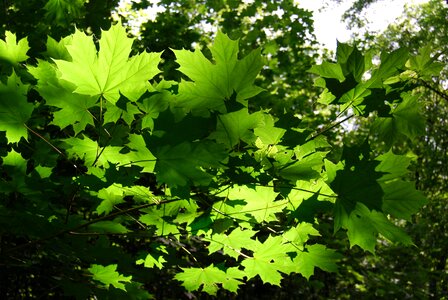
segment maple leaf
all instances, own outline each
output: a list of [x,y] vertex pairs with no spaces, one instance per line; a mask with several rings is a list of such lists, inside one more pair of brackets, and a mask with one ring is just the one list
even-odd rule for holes
[[125,121],[128,125],[132,125],[131,124],[135,119],[134,115],[140,113],[139,109],[131,102],[127,102],[124,108],[121,108],[117,106],[110,103],[105,104],[106,110],[103,119],[104,124],[109,123],[116,123],[120,118]]
[[230,189],[228,195],[228,199],[233,200],[242,200],[246,202],[246,204],[239,212],[239,214],[250,214],[258,222],[268,222],[277,220],[275,214],[280,212],[287,206],[288,202],[287,200],[276,200],[278,193],[276,193],[272,187],[257,186],[253,188],[246,186],[236,186]]
[[181,281],[183,286],[189,291],[197,291],[202,285],[202,291],[215,296],[219,288],[217,284],[221,283],[223,288],[224,288],[235,293],[239,286],[242,282],[238,280],[244,277],[244,273],[236,268],[229,268],[226,273],[212,264],[205,268],[181,268],[182,272],[175,275],[174,279]]
[[47,11],[45,15],[48,18],[53,20],[59,25],[63,26],[67,24],[67,20],[68,16],[71,19],[81,17],[81,11],[84,5],[87,0],[49,0],[43,8]]
[[23,84],[14,71],[7,79],[6,85],[0,81],[0,131],[6,131],[6,137],[9,143],[18,143],[23,136],[27,140],[28,132],[25,124],[31,116],[34,109],[34,105],[27,102],[27,97],[28,85]]
[[9,31],[5,31],[5,39],[4,41],[0,39],[0,61],[5,61],[13,65],[17,65],[20,62],[25,61],[28,57],[27,53],[30,48],[28,44],[27,38],[23,38],[17,43],[16,35]]
[[99,221],[101,222],[96,222],[88,226],[88,228],[94,232],[99,233],[126,233],[130,231],[123,225],[116,221]]
[[6,157],[2,157],[2,168],[8,172],[8,174],[11,178],[11,180],[2,180],[0,183],[0,191],[3,193],[20,192],[26,194],[33,190],[26,185],[25,179],[26,177],[27,161],[17,152],[13,150],[9,152]]
[[101,96],[113,104],[117,102],[120,96],[120,92],[130,100],[135,101],[145,92],[149,84],[148,80],[154,77],[159,71],[157,67],[160,59],[160,53],[149,53],[145,52],[133,57],[129,58],[133,41],[128,37],[124,28],[120,23],[114,25],[107,31],[102,31],[102,36],[99,42],[100,48],[98,52],[93,41],[92,36],[88,36],[81,31],[77,30],[73,35],[71,44],[66,46],[71,57],[71,61],[59,60],[54,60],[61,74],[61,79],[65,80],[72,83],[76,86],[75,92],[81,94],[93,96]]
[[139,166],[143,168],[142,172],[146,172],[150,173],[153,172],[156,164],[156,158],[151,152],[148,148],[144,139],[143,136],[135,134],[130,134],[128,137],[129,141],[126,145],[131,151],[125,154],[119,163],[122,165],[134,165]]
[[302,222],[297,225],[297,226],[290,229],[281,235],[284,238],[285,242],[291,242],[301,250],[303,250],[303,246],[308,240],[310,235],[313,236],[320,236],[320,235],[319,231],[314,228],[312,224],[304,222]]
[[54,65],[46,61],[38,60],[38,64],[37,67],[28,67],[28,71],[38,80],[37,89],[39,93],[45,100],[47,105],[53,106],[61,109],[53,113],[54,118],[50,123],[58,126],[63,129],[72,124],[75,134],[75,135],[84,130],[87,124],[94,125],[93,115],[90,113],[89,109],[97,105],[97,99],[90,96],[73,93],[74,87],[72,84],[62,81],[57,78],[57,70]]
[[142,128],[148,128],[153,131],[154,127],[154,120],[159,116],[160,112],[165,111],[169,106],[170,101],[174,96],[167,89],[172,86],[171,82],[163,81],[163,80],[151,88],[154,88],[154,93],[149,98],[145,98],[136,103],[142,112],[146,113],[142,119]]
[[156,235],[161,236],[172,234],[178,234],[179,230],[178,226],[167,220],[166,216],[168,216],[164,210],[150,208],[150,209],[141,210],[147,213],[143,215],[138,220],[148,226],[156,226]]
[[87,270],[93,275],[93,279],[100,282],[108,288],[111,285],[126,292],[124,282],[131,282],[132,276],[124,276],[116,271],[117,267],[116,264],[105,266],[94,264]]
[[404,100],[391,110],[391,117],[386,117],[378,118],[373,125],[373,129],[378,132],[379,137],[386,142],[387,145],[390,146],[399,139],[403,138],[404,136],[412,140],[425,133],[425,118],[422,113],[422,105],[417,101],[421,95],[417,94],[404,93],[401,95]]
[[87,167],[93,166],[94,163],[99,166],[103,166],[108,167],[110,163],[120,163],[127,160],[126,155],[120,153],[121,147],[111,146],[107,146],[103,148],[99,147],[98,143],[83,135],[83,139],[73,137],[63,140],[68,146],[67,151],[71,157],[77,156],[85,161]]
[[47,38],[45,55],[53,59],[60,59],[70,61],[71,57],[67,49],[67,45],[70,45],[72,41],[73,36],[69,36],[62,38],[59,42],[52,38],[53,37],[48,36]]
[[288,201],[288,209],[292,210],[296,210],[303,204],[304,200],[311,198],[314,195],[316,195],[316,200],[321,201],[325,201],[334,202],[335,195],[329,186],[325,183],[323,179],[319,179],[315,180],[311,180],[307,181],[303,180],[298,180],[295,185],[295,188],[291,190],[287,197]]
[[263,124],[263,116],[261,111],[250,115],[246,107],[238,111],[225,114],[218,116],[216,131],[209,136],[210,139],[215,139],[217,142],[225,144],[227,147],[231,148],[239,143],[240,140],[250,144],[256,141],[256,137],[251,130]]
[[264,283],[269,283],[280,286],[280,282],[282,278],[281,272],[289,274],[291,271],[292,263],[291,259],[287,254],[287,252],[295,252],[294,248],[289,244],[283,243],[283,236],[278,236],[274,237],[270,236],[262,243],[258,241],[258,246],[254,249],[253,257],[244,259],[241,265],[245,267],[246,275],[249,279],[259,275]]
[[225,112],[224,100],[230,98],[235,91],[237,101],[241,102],[260,93],[263,89],[253,85],[253,82],[263,66],[263,62],[261,58],[261,53],[259,49],[252,52],[241,60],[238,60],[238,51],[239,53],[238,41],[233,41],[221,32],[218,32],[213,45],[210,49],[214,59],[214,63],[207,59],[201,51],[197,49],[193,52],[185,50],[173,50],[180,65],[179,71],[188,76],[192,81],[182,81],[179,85],[178,105],[194,111],[201,111],[214,110]]
[[308,180],[320,177],[320,172],[324,163],[323,160],[327,153],[328,152],[314,152],[292,163],[290,163],[286,166],[279,167],[279,174],[283,177],[287,179],[295,181],[300,180]]
[[264,146],[274,145],[279,144],[281,140],[287,129],[279,128],[274,126],[274,119],[271,115],[265,114],[263,116],[263,122],[262,122],[264,126],[258,126],[254,128],[254,133],[257,138],[261,143]]
[[132,185],[134,186],[127,187],[123,187],[124,195],[129,196],[133,196],[134,201],[141,203],[157,203],[158,201],[151,192],[148,187],[136,185]]
[[228,255],[236,259],[241,255],[241,249],[244,248],[250,250],[254,250],[257,244],[255,240],[251,239],[256,233],[256,231],[250,230],[243,230],[240,228],[236,228],[229,235],[223,234],[214,234],[209,237],[210,243],[208,249],[210,254],[222,249],[224,254]]
[[411,222],[411,216],[417,212],[427,201],[424,195],[420,191],[416,190],[413,183],[403,180],[409,172],[408,167],[413,159],[405,155],[396,155],[391,150],[375,159],[381,162],[374,170],[383,174],[378,180],[379,183],[384,193],[382,207],[384,212],[390,213],[392,216],[405,219]]
[[205,185],[209,184],[213,176],[203,170],[202,168],[217,168],[221,167],[221,162],[228,156],[221,145],[209,142],[191,143],[185,142],[175,146],[165,146],[157,150],[155,154],[157,158],[157,162],[155,170],[158,180],[167,184],[173,187],[180,186],[185,186],[189,183],[201,185]]
[[302,274],[305,278],[309,279],[310,276],[314,274],[315,267],[318,267],[323,270],[329,272],[337,272],[338,269],[337,262],[342,256],[334,251],[335,250],[327,249],[324,245],[318,244],[314,244],[306,247],[306,251],[298,252],[296,257],[294,259],[295,267],[295,272]]
[[96,210],[99,215],[103,213],[106,215],[110,213],[115,205],[125,202],[123,198],[124,198],[124,191],[122,186],[118,184],[113,184],[106,188],[101,189],[98,193],[97,197],[103,200],[97,208]]
[[162,253],[167,254],[168,254],[168,251],[166,250],[166,246],[162,245],[156,245],[158,246],[153,246],[151,247],[153,251],[152,253],[148,253],[145,258],[146,259],[140,259],[136,261],[137,266],[138,265],[143,264],[144,267],[149,268],[154,268],[155,265],[158,269],[162,269],[165,262],[167,262],[162,255]]
[[411,245],[413,244],[411,239],[403,230],[392,223],[384,213],[373,210],[369,210],[363,203],[357,203],[354,209],[350,211],[345,210],[345,208],[336,201],[335,211],[343,228],[347,229],[347,234],[350,242],[350,246],[358,245],[363,249],[373,253],[375,252],[375,247],[377,242],[378,234],[382,235],[387,239],[393,242],[401,243],[404,245]]

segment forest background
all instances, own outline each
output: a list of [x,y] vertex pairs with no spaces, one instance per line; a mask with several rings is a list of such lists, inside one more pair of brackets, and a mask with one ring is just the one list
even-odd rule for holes
[[[299,271],[273,279],[271,274],[288,274],[274,263],[282,258],[277,251],[265,262],[269,268],[264,278],[262,271],[253,271],[251,276],[245,260],[257,256],[255,247],[245,252],[229,240],[228,250],[246,267],[246,274],[240,273],[242,268],[215,266],[222,262],[212,255],[208,242],[189,236],[186,239],[165,235],[166,224],[183,224],[199,237],[207,237],[200,229],[209,227],[220,234],[241,228],[247,244],[259,242],[261,246],[288,232],[291,220],[283,220],[282,211],[263,211],[268,217],[253,212],[250,217],[260,224],[247,226],[251,222],[246,215],[239,219],[229,219],[232,212],[210,226],[198,215],[186,225],[189,209],[208,213],[219,200],[219,195],[204,190],[202,182],[209,183],[197,169],[191,175],[173,177],[172,174],[148,171],[150,175],[138,176],[133,173],[155,167],[144,164],[103,176],[120,178],[120,188],[126,185],[126,176],[138,178],[138,187],[148,187],[150,197],[167,196],[185,197],[188,194],[200,205],[193,208],[192,201],[177,207],[179,215],[163,215],[158,220],[140,217],[160,213],[142,209],[141,215],[131,215],[90,228],[88,223],[96,217],[116,213],[136,206],[128,206],[129,197],[138,197],[135,191],[117,190],[92,181],[93,175],[100,178],[100,171],[86,166],[87,159],[63,143],[56,142],[65,138],[68,145],[80,131],[99,136],[97,141],[103,150],[127,140],[127,147],[134,151],[131,144],[141,142],[126,127],[134,128],[134,117],[126,103],[115,119],[112,110],[101,105],[90,110],[98,118],[82,125],[61,120],[49,122],[56,110],[45,107],[34,110],[25,134],[5,130],[8,125],[0,122],[1,224],[0,294],[4,299],[64,297],[101,299],[205,299],[217,296],[236,299],[447,299],[447,150],[448,149],[447,114],[448,7],[444,1],[433,0],[409,9],[383,32],[365,32],[350,42],[359,52],[342,43],[338,53],[322,52],[314,35],[312,13],[289,1],[160,1],[157,5],[165,9],[142,25],[137,33],[127,21],[153,3],[149,1],[132,2],[126,11],[116,11],[118,1],[6,0],[0,4],[0,102],[10,96],[8,88],[10,79],[18,76],[17,86],[33,85],[26,93],[28,103],[42,103],[42,98],[54,99],[35,80],[43,80],[40,60],[62,60],[70,43],[58,42],[78,30],[93,35],[97,41],[119,20],[128,30],[128,35],[137,34],[132,47],[132,56],[147,50],[152,53],[161,53],[160,73],[154,71],[154,82],[183,82],[185,69],[179,68],[180,49],[203,49],[207,59],[216,55],[207,50],[217,40],[217,28],[232,40],[239,39],[238,58],[249,56],[260,48],[265,59],[255,84],[268,92],[256,93],[256,103],[248,102],[249,112],[244,116],[251,120],[257,111],[269,109],[269,113],[280,120],[288,120],[271,128],[269,134],[297,125],[301,146],[316,139],[312,155],[322,155],[330,145],[333,151],[327,156],[337,166],[337,158],[346,158],[348,150],[356,152],[359,158],[369,152],[374,158],[392,152],[407,160],[410,170],[408,180],[427,197],[427,202],[413,193],[413,207],[398,208],[407,221],[390,220],[412,238],[413,245],[400,235],[395,244],[393,238],[378,230],[383,236],[375,237],[375,246],[361,238],[333,231],[333,215],[327,211],[320,197],[324,184],[315,192],[316,199],[307,197],[308,209],[305,213],[294,209],[293,223],[314,225],[299,233],[304,241],[310,239],[307,253],[312,253],[312,246],[322,244],[336,252],[324,252],[320,263],[311,264],[311,271]],[[336,66],[344,50],[359,53],[359,57],[371,57],[385,62],[374,54],[405,49],[428,64],[419,70],[419,80],[406,81],[410,68],[395,61],[397,70],[403,73],[392,73],[385,90],[402,81],[407,88],[417,89],[425,121],[422,128],[386,129],[384,123],[377,123],[381,108],[357,112],[355,106],[345,107],[324,93],[330,91],[338,98],[344,94],[343,82],[332,84],[328,78],[341,78],[315,66],[323,66],[325,61]],[[218,170],[212,182],[223,184],[216,179],[221,172],[243,184],[248,174],[262,183],[261,175],[254,175],[247,170],[257,165],[252,160],[268,163],[254,151],[253,157],[245,157],[255,143],[246,131],[237,134],[239,142],[230,142],[229,149],[239,160],[231,161],[245,172],[227,175],[227,171]],[[367,21],[362,15],[375,0],[356,1],[343,17],[352,27],[362,28]],[[164,128],[159,114],[167,118],[172,116],[162,113],[166,108],[147,106],[141,101],[134,115],[144,111],[150,130]],[[59,192],[64,201],[50,195],[53,211],[43,208],[43,196],[35,193],[46,178],[52,178],[43,188]],[[275,179],[316,179],[301,169],[285,173],[289,165],[279,166]],[[153,240],[139,231],[127,234],[133,219],[137,227],[149,227],[156,238],[146,259],[140,252]],[[26,58],[6,56],[12,44],[23,48],[27,37]],[[233,113],[241,111],[241,101],[233,93],[226,108]],[[96,122],[102,118],[119,124],[118,128],[99,125]],[[179,139],[183,142],[182,132],[175,132],[171,139],[160,139],[169,144]],[[185,180],[194,182],[187,191],[178,188]],[[262,129],[253,125],[248,131],[262,137]],[[155,87],[154,93],[166,96],[166,86]],[[134,271],[136,257],[147,268]],[[187,267],[200,267],[203,273],[187,273]],[[100,160],[102,152],[90,159],[93,167]],[[266,158],[276,168],[281,158]],[[219,124],[211,136],[219,142]],[[150,148],[158,160],[163,151]],[[185,141],[206,152],[195,140]],[[211,158],[207,167],[220,169]],[[327,183],[333,190],[346,191],[334,184]],[[91,193],[78,189],[76,186],[89,186]],[[323,166],[322,156],[318,165],[327,171],[331,164]],[[6,104],[0,105],[3,115],[9,109]],[[295,157],[306,148],[294,148]],[[197,286],[184,277],[191,277],[198,282]],[[72,228],[91,229],[87,231],[70,231]],[[314,160],[304,167],[315,168]],[[93,208],[92,197],[100,201]],[[174,198],[162,198],[168,205]],[[101,136],[114,129],[111,137]],[[54,219],[67,219],[59,225]],[[309,135],[301,137],[299,128]],[[105,96],[105,103],[115,96]],[[409,211],[420,209],[411,217]],[[61,108],[55,99],[52,106]],[[195,116],[184,118],[196,122]],[[280,196],[287,192],[274,190]],[[139,281],[131,282],[130,274]]]

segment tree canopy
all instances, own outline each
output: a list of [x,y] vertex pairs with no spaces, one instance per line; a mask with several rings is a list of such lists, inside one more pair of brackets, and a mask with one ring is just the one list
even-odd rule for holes
[[[116,1],[49,1],[3,3],[0,48],[0,292],[4,298],[72,297],[78,299],[98,298],[102,299],[263,298],[325,297],[363,295],[361,290],[342,293],[340,287],[364,284],[370,279],[356,272],[356,257],[364,251],[387,259],[385,243],[393,250],[417,244],[408,231],[428,199],[416,187],[430,190],[434,174],[428,167],[423,175],[416,175],[428,157],[419,139],[434,139],[443,129],[443,124],[426,123],[430,109],[426,97],[428,89],[440,97],[444,95],[435,80],[444,68],[442,54],[413,41],[416,48],[372,46],[370,50],[340,42],[334,58],[325,57],[318,63],[311,13],[288,1],[196,1],[160,1],[165,10],[143,25],[140,38],[131,38],[123,20],[112,21]],[[341,143],[339,124],[354,118],[360,123]],[[142,0],[131,9],[153,5]],[[217,30],[206,32],[203,24],[208,24]],[[380,291],[367,295],[386,296]],[[439,287],[431,293],[443,294]],[[341,274],[350,274],[341,282]]]

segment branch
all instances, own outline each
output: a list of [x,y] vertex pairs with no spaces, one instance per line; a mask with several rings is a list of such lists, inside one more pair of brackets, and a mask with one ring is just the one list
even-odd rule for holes
[[430,84],[426,81],[420,78],[416,80],[424,85],[423,86],[427,88],[438,95],[442,98],[446,100],[448,100],[448,94],[445,93],[441,91],[436,88],[435,88]]
[[85,223],[76,226],[68,229],[66,229],[52,235],[35,240],[17,246],[6,250],[2,253],[6,254],[27,248],[31,246],[40,244],[44,242],[58,237],[67,234],[73,234],[79,230],[101,221],[116,217],[117,216],[125,214],[145,208],[153,206],[160,204],[165,204],[181,200],[183,200],[179,198],[175,198],[177,199],[173,199],[157,202],[159,203],[151,203],[145,204],[135,207],[120,211],[104,216],[97,218]]
[[348,116],[342,120],[320,131],[320,132],[315,135],[311,137],[306,140],[305,139],[305,144],[306,143],[329,131],[342,123],[348,120],[354,116],[354,114]]

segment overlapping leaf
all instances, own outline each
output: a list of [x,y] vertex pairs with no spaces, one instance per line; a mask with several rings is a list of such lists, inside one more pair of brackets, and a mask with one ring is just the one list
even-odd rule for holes
[[295,268],[295,272],[302,274],[305,278],[309,279],[310,276],[314,274],[314,269],[317,267],[325,271],[330,272],[337,272],[338,268],[337,263],[342,256],[333,250],[327,249],[324,245],[318,244],[314,244],[306,247],[306,251],[298,252],[297,258],[295,256],[294,263],[296,264]]
[[226,159],[227,155],[223,148],[219,145],[211,142],[193,143],[184,142],[173,147],[169,146],[164,147],[158,150],[156,154],[157,160],[155,171],[160,182],[164,182],[173,187],[180,186],[185,186],[189,184],[205,185],[209,184],[213,176],[202,169],[213,168],[217,168],[221,167],[221,162]]
[[231,148],[242,141],[249,144],[255,142],[256,138],[252,130],[263,124],[263,116],[261,112],[250,114],[245,108],[238,111],[220,115],[218,118],[216,131],[212,133],[209,137],[216,140],[217,142],[225,144],[227,147]]
[[116,271],[117,267],[117,264],[105,266],[94,264],[87,270],[93,275],[93,279],[101,282],[107,289],[111,285],[116,288],[126,291],[125,284],[127,282],[131,282],[132,276],[125,276]]
[[202,287],[202,291],[215,296],[219,288],[218,284],[222,284],[222,287],[231,291],[236,292],[238,285],[242,283],[239,279],[243,278],[243,273],[235,268],[230,268],[226,272],[218,268],[212,264],[205,268],[182,268],[182,273],[175,274],[175,279],[181,281],[183,286],[189,291],[197,291]]
[[177,60],[180,65],[179,71],[188,76],[192,81],[182,81],[179,86],[179,90],[178,105],[189,110],[205,112],[209,110],[225,111],[224,101],[231,98],[232,94],[236,92],[237,100],[241,102],[260,93],[262,89],[253,85],[253,81],[260,71],[263,65],[260,50],[255,50],[241,60],[238,60],[238,51],[239,53],[238,41],[232,40],[219,31],[210,50],[213,56],[214,62],[211,61],[199,50],[192,52],[185,50],[174,50]]
[[22,137],[27,139],[28,135],[28,131],[24,124],[29,120],[34,109],[34,105],[28,102],[26,97],[28,90],[28,85],[22,83],[22,82],[14,71],[7,79],[6,85],[0,81],[0,131],[5,131],[8,142],[13,143],[19,142]]
[[27,53],[30,48],[28,44],[27,38],[24,38],[17,42],[16,35],[10,32],[11,31],[6,31],[5,36],[5,40],[0,40],[0,61],[5,61],[13,65],[16,65],[21,62],[25,61],[28,57]]
[[251,258],[246,258],[241,264],[245,268],[244,270],[248,279],[252,278],[258,275],[264,283],[268,283],[280,286],[280,282],[282,278],[281,272],[286,274],[290,273],[293,266],[291,259],[287,254],[287,252],[294,252],[295,248],[288,244],[283,243],[283,238],[280,236],[275,237],[269,236],[267,240],[262,243],[258,242],[258,245]]
[[107,31],[103,31],[102,36],[99,42],[100,48],[98,53],[92,37],[78,30],[77,30],[73,36],[71,44],[66,46],[71,57],[71,61],[59,60],[55,60],[57,66],[61,74],[61,79],[65,80],[72,83],[76,86],[75,92],[80,94],[98,97],[103,97],[110,102],[114,104],[119,100],[120,93],[126,96],[129,100],[135,101],[145,92],[148,86],[148,80],[154,77],[159,71],[157,67],[160,59],[160,53],[142,53],[136,56],[129,58],[132,44],[132,39],[128,38],[124,27],[120,24],[115,24]]
[[73,93],[75,87],[71,84],[60,80],[57,77],[57,70],[54,65],[46,61],[38,60],[38,64],[37,67],[28,67],[29,72],[38,80],[37,89],[39,93],[45,100],[47,105],[53,106],[61,109],[53,113],[54,119],[53,117],[52,123],[63,129],[72,124],[75,134],[77,134],[84,130],[87,125],[94,125],[94,121],[92,113],[88,110],[98,105],[95,97]]
[[238,215],[232,213],[232,215],[240,218],[246,215],[253,217],[258,222],[267,222],[277,220],[276,214],[282,211],[287,206],[288,200],[276,200],[278,195],[272,187],[254,186],[256,187],[240,186],[235,186],[228,191],[228,200],[241,200],[246,203],[239,212]]

